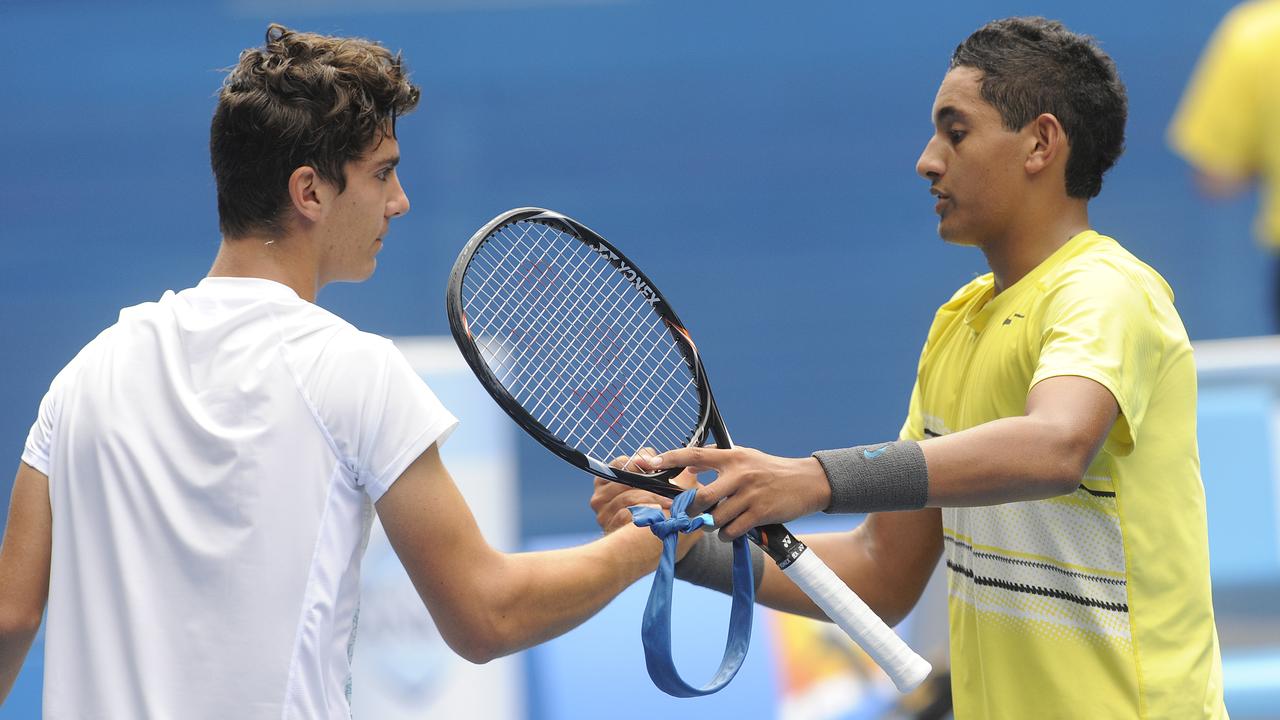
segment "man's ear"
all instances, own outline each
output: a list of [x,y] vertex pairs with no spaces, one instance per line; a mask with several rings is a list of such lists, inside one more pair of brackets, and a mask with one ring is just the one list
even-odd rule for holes
[[1051,113],[1043,113],[1030,122],[1027,127],[1029,134],[1030,150],[1027,155],[1024,166],[1028,174],[1035,175],[1060,162],[1065,162],[1069,149],[1067,135],[1059,119]]
[[327,207],[326,203],[327,198],[324,192],[323,181],[313,167],[304,165],[296,168],[290,176],[288,182],[288,190],[293,208],[300,216],[312,222],[319,221]]

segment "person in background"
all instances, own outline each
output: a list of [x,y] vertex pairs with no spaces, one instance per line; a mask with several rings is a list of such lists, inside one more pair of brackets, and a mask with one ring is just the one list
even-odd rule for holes
[[1280,333],[1280,0],[1252,0],[1234,7],[1222,20],[1201,57],[1168,129],[1169,145],[1194,168],[1198,188],[1210,198],[1224,198],[1240,194],[1255,184],[1261,188],[1260,209],[1256,224],[1258,237],[1275,257],[1272,284],[1271,326]]

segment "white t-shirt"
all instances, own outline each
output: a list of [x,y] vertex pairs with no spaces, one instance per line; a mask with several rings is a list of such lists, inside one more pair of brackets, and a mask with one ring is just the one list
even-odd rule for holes
[[46,718],[314,719],[350,717],[350,655],[358,617],[359,568],[376,501],[415,458],[450,432],[457,422],[387,339],[364,333],[271,280],[208,277],[196,287],[121,311],[118,322],[94,339],[57,375],[42,403],[21,459],[49,477],[53,522],[52,571],[46,635],[44,710]]

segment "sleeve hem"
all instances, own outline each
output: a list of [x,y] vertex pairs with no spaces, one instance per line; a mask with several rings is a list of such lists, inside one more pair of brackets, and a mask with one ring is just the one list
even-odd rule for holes
[[29,448],[26,448],[20,457],[21,461],[48,477],[49,473],[49,459],[46,457],[37,453]]
[[421,433],[402,450],[391,463],[380,472],[371,481],[364,483],[365,490],[373,502],[377,502],[381,497],[400,476],[409,465],[434,443],[442,444],[459,424],[456,418],[450,416],[439,419]]
[[1127,455],[1136,445],[1136,438],[1134,430],[1129,421],[1130,415],[1128,403],[1117,390],[1115,381],[1099,372],[1089,370],[1057,369],[1037,370],[1028,386],[1028,392],[1041,382],[1054,377],[1072,376],[1085,378],[1096,382],[1107,390],[1115,400],[1119,409],[1119,415],[1116,422],[1124,421],[1124,438],[1126,446],[1117,452],[1109,432],[1103,448],[1115,455]]

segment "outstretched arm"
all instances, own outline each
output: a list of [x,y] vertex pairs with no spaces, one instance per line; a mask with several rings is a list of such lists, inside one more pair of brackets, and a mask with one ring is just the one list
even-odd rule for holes
[[473,516],[433,446],[418,458],[377,502],[377,510],[392,545],[448,645],[469,661],[482,663],[554,638],[590,618],[626,587],[654,569],[657,556],[656,539],[646,530],[630,527],[583,546],[545,552],[506,554],[493,549],[482,536]]
[[1119,407],[1108,389],[1093,380],[1076,376],[1059,376],[1040,381],[1028,395],[1025,415],[991,421],[962,432],[927,440],[921,443],[929,469],[929,506],[940,507],[975,506],[1047,498],[1075,491],[1118,417]]
[[24,463],[20,463],[14,482],[3,543],[0,547],[0,704],[6,698],[16,679],[38,630],[48,597],[52,534],[52,520],[47,476]]
[[[999,419],[956,433],[919,442],[928,471],[927,507],[965,507],[1046,498],[1074,491],[1114,424],[1119,412],[1116,400],[1103,385],[1077,375],[1047,378],[1029,392],[1025,415]],[[736,537],[759,525],[788,521],[830,507],[832,484],[815,458],[778,458],[747,448],[732,449],[692,448],[664,452],[658,457],[639,462],[655,469],[691,465],[717,470],[718,478],[700,491],[692,511],[709,508],[724,537]],[[876,482],[874,465],[870,465],[868,482]]]

